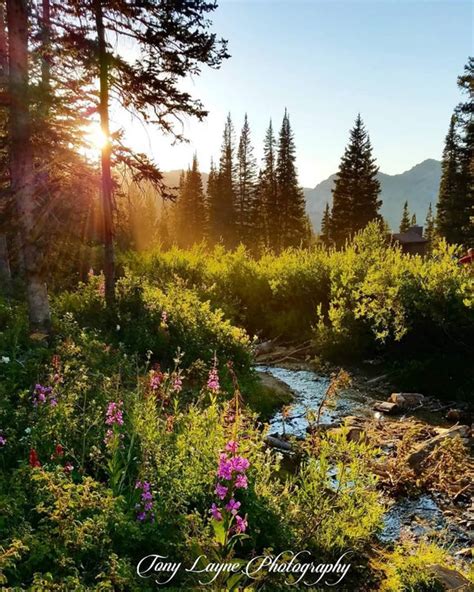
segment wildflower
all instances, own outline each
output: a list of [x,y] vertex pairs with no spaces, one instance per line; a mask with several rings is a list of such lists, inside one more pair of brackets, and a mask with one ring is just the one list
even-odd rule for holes
[[232,461],[226,458],[221,458],[219,465],[217,474],[219,478],[227,480],[231,480],[232,478]]
[[172,389],[175,390],[173,391],[177,393],[181,392],[182,388],[182,380],[179,374],[175,374],[174,378],[173,376]]
[[222,520],[222,514],[220,510],[216,505],[214,502],[211,507],[210,511],[212,515],[215,520],[220,521]]
[[123,402],[121,401],[115,402],[111,401],[113,402],[109,402],[108,407],[106,413],[106,419],[105,423],[108,425],[123,425],[123,414],[122,410]]
[[236,472],[244,473],[249,467],[251,465],[247,459],[240,456],[234,456],[230,461],[232,469]]
[[136,506],[137,511],[137,520],[142,522],[149,518],[152,522],[154,521],[153,502],[153,495],[151,491],[151,484],[146,481],[137,481],[135,487],[137,489],[141,490],[140,501]]
[[246,530],[248,526],[248,522],[247,522],[246,518],[242,518],[241,516],[237,515],[235,517],[236,522],[235,531],[238,533],[244,533]]
[[[46,387],[40,384],[36,384],[34,388],[32,397],[33,399],[33,404],[35,407],[39,405],[46,403],[52,392],[52,387]],[[53,406],[58,403],[54,397],[49,401]],[[50,402],[53,401],[53,403]]]
[[74,466],[69,462],[68,461],[65,465],[63,470],[66,475],[70,475],[74,468]]
[[59,444],[57,444],[55,448],[54,456],[59,457],[60,457],[64,455],[64,451],[63,447]]
[[116,326],[116,330],[117,332],[120,331],[121,327],[120,324],[117,324]]
[[11,362],[10,357],[6,356],[2,356],[1,361],[3,362],[1,363],[7,364]]
[[150,372],[149,385],[150,389],[154,391],[158,390],[158,389],[162,383],[163,378],[163,374],[158,370],[151,370]]
[[247,489],[248,485],[247,477],[243,474],[239,474],[236,479],[235,482],[235,486],[238,490],[240,488]]
[[35,449],[31,449],[29,455],[29,463],[32,468],[39,467],[41,467],[41,463],[40,463],[38,455]]
[[0,435],[0,446],[2,447],[6,445],[7,441],[7,440],[4,436]]
[[225,508],[235,516],[235,514],[236,516],[239,508],[240,508],[241,504],[240,502],[235,500],[236,499],[231,498],[227,504]]
[[220,384],[219,379],[218,372],[215,362],[213,367],[209,372],[209,374],[207,384],[207,388],[216,395],[219,392],[220,388]]
[[215,491],[216,495],[222,500],[224,499],[228,491],[228,488],[218,483],[216,486]]
[[226,450],[235,454],[236,453],[238,448],[238,444],[236,441],[232,440],[226,444],[225,449]]

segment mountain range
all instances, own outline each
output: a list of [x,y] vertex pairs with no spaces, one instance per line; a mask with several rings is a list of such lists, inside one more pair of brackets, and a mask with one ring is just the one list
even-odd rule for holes
[[[408,201],[410,216],[414,213],[420,226],[424,224],[430,202],[435,213],[441,173],[441,163],[433,159],[427,159],[401,174],[391,175],[379,172],[378,176],[381,186],[381,196],[382,201],[381,214],[386,219],[392,230],[398,231],[404,203]],[[322,218],[326,203],[332,204],[332,189],[337,175],[333,174],[312,189],[305,188],[306,209],[315,231],[319,232]]]
[[[381,186],[381,196],[382,202],[381,213],[394,231],[398,230],[404,202],[408,201],[410,216],[415,212],[417,221],[420,225],[424,224],[428,208],[431,202],[434,214],[437,200],[441,173],[441,163],[433,159],[427,159],[401,174],[391,175],[379,172],[378,176]],[[326,203],[332,204],[332,189],[337,174],[333,174],[313,188],[304,188],[307,212],[313,225],[314,231],[319,232],[322,216]],[[180,170],[163,172],[165,183],[170,187],[175,187],[179,184]],[[205,190],[207,185],[208,173],[202,173],[203,185]]]

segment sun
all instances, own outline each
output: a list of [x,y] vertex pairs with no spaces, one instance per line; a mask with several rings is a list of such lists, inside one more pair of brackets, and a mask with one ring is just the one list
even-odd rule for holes
[[109,140],[102,130],[98,124],[94,123],[89,125],[85,132],[85,138],[91,149],[94,149],[98,151],[102,150],[107,144]]

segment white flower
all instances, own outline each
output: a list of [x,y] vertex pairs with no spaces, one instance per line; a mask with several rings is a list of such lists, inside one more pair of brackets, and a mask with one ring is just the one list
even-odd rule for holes
[[116,325],[116,330],[119,331],[120,331],[120,327],[121,328],[119,324]]
[[10,358],[7,356],[2,356],[1,360],[2,362],[2,363],[6,364],[10,363]]

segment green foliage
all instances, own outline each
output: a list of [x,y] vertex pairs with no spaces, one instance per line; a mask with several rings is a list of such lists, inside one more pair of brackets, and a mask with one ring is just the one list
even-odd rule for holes
[[394,547],[393,551],[384,553],[373,562],[373,567],[383,573],[383,578],[378,589],[382,592],[441,592],[445,588],[435,577],[430,567],[436,564],[453,569],[453,563],[446,551],[432,543],[422,542],[418,544],[408,541]]

